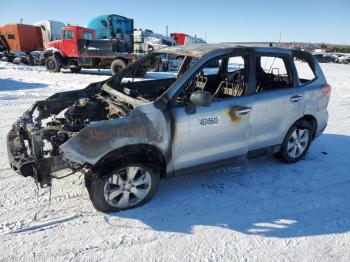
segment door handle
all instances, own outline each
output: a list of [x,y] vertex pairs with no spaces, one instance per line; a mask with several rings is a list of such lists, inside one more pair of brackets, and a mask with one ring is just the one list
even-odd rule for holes
[[247,114],[252,111],[252,107],[242,106],[238,106],[237,110],[236,108],[236,113],[239,115],[243,115]]
[[301,95],[295,95],[290,98],[290,102],[295,103],[293,102],[297,102],[303,99],[303,96]]

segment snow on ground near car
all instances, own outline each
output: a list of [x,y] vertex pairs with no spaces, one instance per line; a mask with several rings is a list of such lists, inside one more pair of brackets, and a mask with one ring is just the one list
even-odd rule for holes
[[169,179],[161,183],[159,192],[149,203],[136,209],[106,215],[94,210],[84,186],[82,177],[76,176],[53,182],[51,201],[49,189],[37,191],[34,181],[30,178],[22,178],[9,168],[6,149],[6,135],[12,124],[35,100],[42,99],[56,92],[82,88],[92,82],[106,79],[109,71],[83,70],[83,74],[60,73],[52,74],[39,67],[28,67],[0,62],[0,257],[1,261],[22,261],[111,260],[130,261],[292,261],[350,261],[350,69],[350,65],[330,64],[321,65],[333,90],[329,108],[330,114],[329,125],[324,134],[313,143],[305,159],[295,164],[288,165],[267,157],[246,161],[240,166],[233,166]]

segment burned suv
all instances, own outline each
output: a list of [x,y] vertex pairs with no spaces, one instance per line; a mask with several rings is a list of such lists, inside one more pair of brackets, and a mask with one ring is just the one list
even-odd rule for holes
[[[37,101],[14,125],[8,135],[8,151],[11,167],[22,176],[31,176],[43,187],[51,186],[52,178],[58,178],[56,171],[69,168],[74,172],[83,172],[89,194],[95,208],[103,212],[117,211],[139,206],[147,202],[157,191],[160,179],[197,170],[228,164],[233,159],[271,153],[287,163],[292,163],[304,158],[312,140],[321,134],[326,127],[328,117],[327,108],[331,90],[319,66],[311,54],[287,49],[225,45],[194,45],[166,48],[143,57],[106,81],[92,84],[81,90],[58,93],[42,101]],[[159,61],[176,60],[179,66],[175,72],[159,72],[150,69],[142,80],[133,77],[138,71]]]

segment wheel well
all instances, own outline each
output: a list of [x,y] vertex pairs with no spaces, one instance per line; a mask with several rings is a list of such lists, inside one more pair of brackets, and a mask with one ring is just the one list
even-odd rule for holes
[[303,123],[305,121],[309,124],[311,125],[312,133],[313,138],[312,136],[313,140],[314,139],[316,134],[317,128],[317,121],[315,117],[311,115],[304,115],[304,116],[295,122],[296,123],[298,122]]
[[124,57],[115,57],[112,61],[112,62],[116,60],[120,60],[123,61],[127,66],[128,62]]
[[61,53],[56,51],[57,52],[50,51],[48,52],[46,52],[43,57],[45,58],[43,59],[46,59],[51,56],[56,57],[58,57],[56,58],[60,60],[58,61],[61,65],[64,61],[64,58]]
[[165,178],[166,174],[166,162],[164,157],[160,150],[155,146],[147,144],[137,144],[133,145],[125,146],[116,150],[112,151],[108,153],[101,159],[98,162],[94,167],[94,169],[98,169],[103,167],[108,168],[112,167],[116,161],[121,161],[124,159],[128,159],[132,158],[151,166],[153,168],[155,168],[160,172],[161,178]]

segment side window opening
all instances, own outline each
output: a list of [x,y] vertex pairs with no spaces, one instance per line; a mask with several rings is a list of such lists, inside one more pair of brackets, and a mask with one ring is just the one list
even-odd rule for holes
[[92,33],[90,32],[84,31],[83,34],[83,39],[86,40],[92,40]]
[[291,73],[286,65],[286,61],[281,57],[269,56],[258,56],[256,59],[256,92],[263,92],[290,87],[293,87]]
[[8,34],[8,39],[10,40],[14,40],[15,38],[14,34]]
[[214,94],[214,98],[217,99],[231,97],[235,97],[242,96],[246,94],[247,85],[248,81],[248,69],[249,71],[247,60],[242,56],[233,56],[226,59],[227,63],[226,70],[221,76],[221,80],[220,84],[218,88]]
[[65,30],[64,33],[64,39],[74,39],[74,31],[72,30]]
[[313,81],[316,77],[315,73],[312,66],[311,66],[310,62],[305,59],[305,58],[297,56],[294,56],[293,58],[295,66],[298,76],[300,83],[303,84]]
[[218,74],[221,62],[221,60],[215,60],[210,62],[202,69],[203,75],[207,76],[212,75],[216,75]]
[[248,79],[248,65],[247,60],[242,56],[236,56],[228,57],[226,56],[210,61],[206,64],[191,78],[178,96],[177,100],[177,104],[185,105],[188,104],[189,98],[194,91],[203,90],[210,92],[213,96],[213,100],[215,101],[228,98],[243,96],[246,94],[246,90]]
[[236,56],[234,57],[230,57],[228,61],[228,65],[227,72],[231,73],[235,71],[239,70],[245,67],[245,62],[242,56]]

